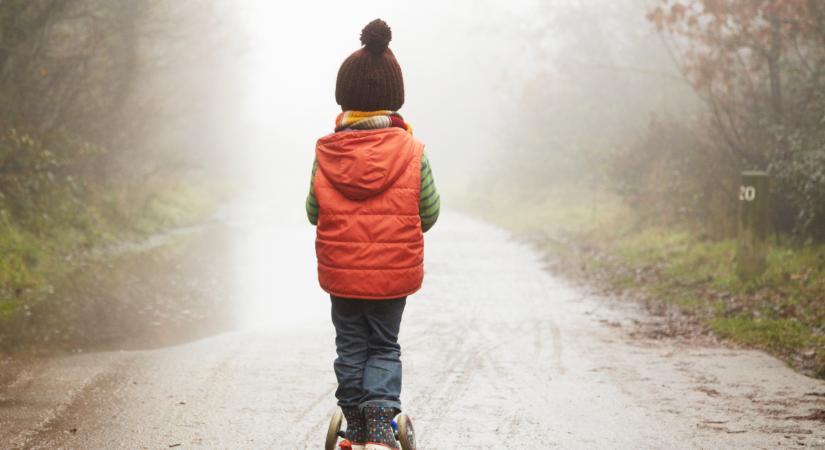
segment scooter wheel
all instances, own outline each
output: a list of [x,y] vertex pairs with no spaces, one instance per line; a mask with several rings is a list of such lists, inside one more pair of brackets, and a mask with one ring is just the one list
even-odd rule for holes
[[326,437],[325,450],[335,450],[337,444],[340,433],[341,427],[343,420],[343,413],[340,408],[336,408],[336,410],[331,419],[329,424],[327,433]]
[[396,419],[398,427],[398,439],[403,450],[416,450],[416,443],[413,423],[410,417],[402,413]]

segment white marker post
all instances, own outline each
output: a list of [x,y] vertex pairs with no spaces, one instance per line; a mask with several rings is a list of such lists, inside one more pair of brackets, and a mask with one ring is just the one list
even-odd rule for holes
[[741,280],[746,281],[751,280],[763,274],[767,267],[766,259],[768,247],[767,242],[769,231],[769,177],[767,173],[760,171],[746,171],[741,173],[741,181],[738,194],[739,204],[738,237],[736,261],[737,267],[737,274]]

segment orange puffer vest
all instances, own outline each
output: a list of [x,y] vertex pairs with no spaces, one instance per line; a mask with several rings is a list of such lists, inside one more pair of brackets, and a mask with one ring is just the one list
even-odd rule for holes
[[419,213],[420,175],[423,144],[399,127],[375,130],[341,132],[324,137],[317,142],[316,155],[318,166],[314,180],[315,195],[320,206],[317,227],[316,250],[320,285],[327,292],[337,297],[378,300],[398,298],[410,295],[420,289],[423,279],[423,235]]

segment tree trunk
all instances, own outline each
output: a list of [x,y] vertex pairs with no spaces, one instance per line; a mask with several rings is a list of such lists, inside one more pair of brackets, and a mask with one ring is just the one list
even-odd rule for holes
[[783,108],[781,78],[781,69],[780,64],[782,45],[781,23],[780,18],[775,10],[770,12],[769,18],[771,29],[771,40],[768,57],[768,64],[770,80],[770,96],[772,119],[774,125],[781,125],[783,121]]

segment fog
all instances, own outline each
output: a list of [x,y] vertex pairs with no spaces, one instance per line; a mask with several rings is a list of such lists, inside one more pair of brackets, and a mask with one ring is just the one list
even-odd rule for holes
[[[238,111],[247,126],[239,148],[232,150],[232,158],[243,158],[256,196],[245,205],[250,208],[272,207],[279,226],[292,225],[289,237],[269,222],[270,232],[261,229],[261,241],[249,241],[249,248],[241,252],[239,259],[250,265],[248,275],[240,283],[243,299],[251,300],[253,322],[296,323],[296,317],[326,319],[326,306],[314,281],[313,228],[307,224],[302,205],[308,190],[315,140],[331,132],[340,109],[335,100],[335,78],[341,62],[360,46],[360,29],[377,16],[390,23],[394,36],[390,46],[403,68],[406,96],[402,114],[414,127],[415,135],[425,143],[438,184],[446,199],[468,190],[500,146],[502,115],[512,114],[513,104],[509,91],[539,67],[535,54],[517,34],[527,26],[534,2],[429,2],[403,3],[369,2],[356,7],[336,2],[283,5],[261,0],[244,2],[237,10],[236,24],[248,37],[248,51],[241,65],[246,95],[243,111]],[[511,31],[501,26],[503,21],[510,22]]]
[[[216,258],[233,287],[225,299],[245,322],[296,323],[295,317],[322,321],[326,303],[316,281],[313,245],[314,231],[303,211],[317,139],[332,132],[340,107],[335,100],[336,75],[342,62],[360,47],[360,30],[377,17],[392,27],[391,48],[402,67],[406,96],[400,112],[426,146],[445,214],[480,214],[565,181],[592,186],[605,176],[604,160],[643,131],[653,110],[684,110],[685,86],[640,1],[545,1],[365,2],[355,7],[337,2],[281,3],[262,0],[205,0],[118,4],[86,0],[73,0],[58,4],[38,1],[0,4],[0,14],[21,30],[2,39],[11,51],[0,50],[0,118],[13,145],[4,175],[0,210],[11,213],[10,261],[25,260],[14,280],[39,279],[34,288],[24,281],[10,282],[9,292],[32,292],[30,300],[11,295],[14,310],[65,282],[42,269],[29,253],[43,254],[43,261],[89,252],[94,254],[186,229],[229,225],[231,257]],[[170,300],[168,306],[188,311],[199,308]],[[24,245],[15,240],[17,232],[28,235]],[[203,253],[217,244],[203,243]]]
[[[561,448],[734,448],[823,446],[825,361],[825,2],[776,0],[591,0],[279,2],[268,0],[0,0],[0,442],[14,448],[318,448],[323,437],[331,450],[341,438],[412,450],[409,416],[397,415],[395,437],[388,413],[403,396],[403,413],[415,415],[421,448],[483,448],[497,441],[518,449],[541,444]],[[349,132],[401,125],[393,114],[357,122],[321,144],[314,194],[309,195],[317,140],[335,132],[337,71],[361,47],[360,36],[367,23],[367,51],[382,50],[386,27],[377,18],[391,26],[393,52],[403,72],[405,103],[399,111],[428,156],[405,165],[396,150],[415,143],[404,131]],[[337,299],[325,291],[378,300]]]
[[401,64],[405,79],[406,102],[401,112],[415,127],[416,135],[425,142],[437,168],[440,184],[451,189],[465,187],[484,162],[501,144],[497,139],[503,116],[513,113],[513,95],[518,95],[519,84],[530,77],[543,65],[525,35],[536,24],[532,17],[539,2],[418,2],[414,4],[387,4],[383,2],[368,2],[356,8],[334,3],[281,6],[266,2],[245,2],[239,20],[250,36],[251,53],[247,62],[249,104],[246,113],[267,150],[254,155],[253,160],[271,162],[254,166],[286,168],[292,175],[311,165],[314,140],[331,131],[331,123],[340,110],[334,99],[335,79],[339,66],[347,56],[359,47],[360,29],[373,18],[381,17],[392,26],[393,38],[390,46]]
[[[781,107],[787,96],[805,97],[801,74],[816,53],[804,34],[785,37],[797,40],[796,66],[780,79],[748,47],[717,62],[713,29],[703,36],[693,29],[719,11],[696,7],[688,10],[654,1],[622,0],[360,2],[357,7],[339,2],[280,3],[262,0],[207,0],[118,5],[86,0],[74,0],[57,8],[41,1],[0,5],[0,11],[27,32],[6,39],[15,52],[0,52],[0,85],[5,101],[0,118],[9,123],[7,138],[17,146],[3,185],[2,205],[17,233],[30,233],[31,244],[20,244],[10,232],[13,261],[36,261],[29,246],[46,259],[179,231],[228,226],[230,257],[215,257],[232,286],[225,298],[246,326],[283,326],[326,319],[326,301],[315,274],[314,231],[304,211],[317,139],[331,133],[341,108],[335,101],[336,76],[341,63],[360,46],[361,29],[378,17],[392,28],[390,47],[402,67],[406,96],[400,112],[424,144],[442,200],[442,222],[455,215],[470,215],[530,240],[536,235],[573,243],[595,234],[607,243],[606,231],[672,226],[716,239],[728,239],[736,232],[735,191],[741,169],[777,168],[780,201],[772,219],[777,229],[793,237],[816,236],[821,227],[817,186],[796,183],[816,166],[816,146],[801,137],[817,135],[812,113],[781,118],[798,109]],[[34,262],[25,263],[15,280],[50,279]],[[34,288],[20,280],[14,292],[51,292],[53,281]],[[794,158],[776,156],[784,145],[794,152]],[[751,18],[733,15],[730,24]]]
[[[247,205],[256,208],[263,202],[277,209],[277,220],[295,224],[294,237],[254,245],[241,259],[256,261],[256,280],[244,280],[242,286],[257,286],[256,305],[274,305],[277,290],[308,296],[301,283],[312,285],[312,274],[293,272],[272,284],[272,275],[296,267],[289,259],[310,253],[312,229],[307,225],[302,206],[307,192],[316,139],[331,132],[340,107],[335,103],[335,78],[341,62],[358,47],[361,27],[378,16],[393,28],[391,47],[403,70],[407,100],[401,112],[425,145],[447,210],[466,209],[466,200],[484,195],[489,186],[500,189],[557,178],[592,178],[585,167],[562,162],[544,172],[526,171],[523,182],[501,182],[500,177],[513,179],[511,171],[496,169],[503,165],[534,165],[534,160],[580,160],[577,148],[603,146],[618,135],[633,136],[631,127],[646,123],[654,106],[668,101],[667,88],[684,95],[685,86],[651,26],[645,22],[643,2],[597,2],[477,1],[395,3],[367,2],[356,7],[336,2],[281,5],[269,1],[232,2],[233,23],[248,41],[240,68],[246,98],[240,111],[244,133],[230,155],[242,159],[258,200]],[[525,151],[526,142],[540,138],[545,150],[533,157]],[[589,113],[586,123],[565,124]],[[591,42],[579,41],[594,29]],[[278,266],[272,255],[285,256]],[[294,243],[294,250],[284,251],[286,243]],[[636,98],[643,93],[650,99]]]

